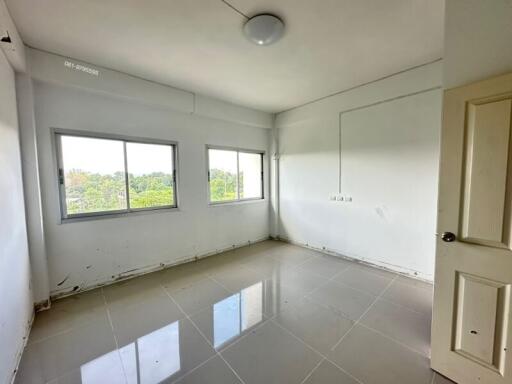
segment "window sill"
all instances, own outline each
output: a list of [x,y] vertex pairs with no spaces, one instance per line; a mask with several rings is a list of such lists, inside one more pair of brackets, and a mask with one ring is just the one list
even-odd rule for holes
[[178,207],[162,207],[160,208],[151,208],[141,209],[123,212],[93,214],[84,216],[80,216],[65,218],[61,218],[58,224],[64,224],[80,222],[84,221],[88,221],[110,219],[115,219],[123,217],[130,217],[134,216],[147,215],[159,213],[165,213],[176,212],[180,211]]
[[218,202],[209,202],[208,205],[211,208],[221,207],[228,206],[232,206],[250,204],[265,203],[269,200],[265,198],[261,199],[257,198],[259,199],[254,199],[238,200],[234,201]]

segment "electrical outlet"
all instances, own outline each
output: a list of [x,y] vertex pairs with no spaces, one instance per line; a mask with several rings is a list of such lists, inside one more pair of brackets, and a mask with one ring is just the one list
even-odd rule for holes
[[339,194],[336,198],[337,201],[344,201],[344,197],[340,195]]

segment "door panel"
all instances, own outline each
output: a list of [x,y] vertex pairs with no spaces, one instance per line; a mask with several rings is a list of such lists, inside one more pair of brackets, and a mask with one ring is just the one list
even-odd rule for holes
[[508,98],[494,101],[489,101],[478,103],[474,102],[468,103],[465,152],[465,168],[462,228],[462,240],[501,247],[511,247],[504,235],[505,204],[507,181],[507,167],[509,152],[512,100]]
[[512,117],[512,74],[446,91],[444,97],[438,208],[438,233],[452,232],[458,235],[455,242],[444,242],[439,235],[436,244],[436,263],[432,336],[432,368],[460,384],[512,384],[512,354],[508,351],[512,342],[511,315],[512,256],[510,236],[512,173],[511,127]]
[[454,350],[466,357],[471,358],[484,365],[501,373],[504,369],[502,355],[506,323],[505,317],[509,300],[509,286],[498,282],[463,273],[459,273],[457,277],[457,298],[455,344]]

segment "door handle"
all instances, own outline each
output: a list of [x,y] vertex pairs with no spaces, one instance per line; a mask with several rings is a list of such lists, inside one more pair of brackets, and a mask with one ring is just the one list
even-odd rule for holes
[[450,232],[443,232],[441,235],[441,239],[446,242],[452,242],[456,240],[456,236],[454,233]]

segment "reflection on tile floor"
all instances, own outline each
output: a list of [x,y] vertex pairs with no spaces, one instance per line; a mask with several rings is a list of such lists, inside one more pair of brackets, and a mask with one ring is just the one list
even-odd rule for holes
[[55,302],[50,310],[37,315],[15,383],[125,383],[246,383],[304,383],[377,384],[449,382],[429,370],[432,287],[423,283],[281,242],[267,241],[188,264],[151,274]]

